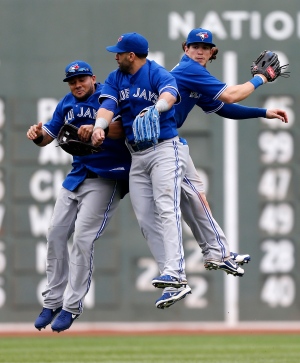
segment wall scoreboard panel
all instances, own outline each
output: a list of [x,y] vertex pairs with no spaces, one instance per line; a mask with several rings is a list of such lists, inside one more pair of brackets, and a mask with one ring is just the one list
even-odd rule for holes
[[[10,41],[0,43],[0,291],[0,322],[33,322],[42,305],[41,293],[45,284],[46,234],[56,198],[61,184],[71,167],[71,157],[53,143],[40,149],[26,138],[26,131],[32,123],[48,121],[58,101],[68,90],[68,85],[62,82],[65,65],[76,58],[90,62],[99,81],[104,82],[106,75],[117,67],[113,54],[106,52],[105,47],[114,44],[121,33],[132,31],[140,32],[148,38],[150,46],[149,58],[154,59],[168,69],[172,69],[182,56],[181,43],[193,27],[209,27],[219,50],[217,59],[207,66],[213,75],[231,84],[249,81],[251,63],[265,48],[278,52],[281,62],[290,64],[291,77],[259,88],[241,105],[285,109],[288,113],[290,123],[284,124],[277,120],[256,119],[237,121],[237,216],[238,252],[251,254],[252,260],[245,268],[245,275],[241,278],[234,278],[221,271],[206,271],[203,266],[202,254],[188,227],[184,224],[184,243],[186,258],[186,270],[192,294],[171,308],[163,310],[156,309],[155,302],[162,290],[152,288],[151,280],[157,273],[157,267],[139,230],[128,196],[121,202],[120,207],[106,233],[96,244],[93,279],[81,321],[139,321],[226,322],[229,315],[235,315],[235,321],[296,321],[299,317],[299,287],[300,185],[299,147],[300,143],[299,108],[299,57],[300,15],[298,0],[293,0],[284,5],[276,0],[271,9],[267,0],[247,1],[215,0],[205,3],[190,0],[182,1],[176,0],[143,2],[138,0],[119,1],[113,0],[67,0],[59,4],[61,14],[68,14],[72,8],[72,17],[58,18],[56,1],[43,3],[38,0],[8,2],[0,0],[0,30],[10,33]],[[225,177],[230,170],[225,167],[224,154],[229,146],[224,136],[226,121],[216,115],[206,115],[200,110],[193,110],[180,132],[188,141],[192,158],[204,182],[214,217],[222,227],[226,227],[224,211],[227,190],[224,186]],[[237,293],[235,303],[230,305],[228,280]],[[75,19],[80,19],[86,25],[79,30]],[[119,10],[117,14],[109,9],[116,3]]]

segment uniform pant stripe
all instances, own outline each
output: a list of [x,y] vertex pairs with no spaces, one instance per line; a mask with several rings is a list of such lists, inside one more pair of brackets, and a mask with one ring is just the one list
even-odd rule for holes
[[116,193],[118,183],[116,180],[114,187],[113,192],[111,196],[110,200],[107,206],[107,208],[104,214],[104,218],[101,225],[99,230],[96,236],[95,240],[98,239],[101,234],[106,226],[108,219],[108,214],[110,210],[112,204]]
[[222,255],[222,259],[224,259],[225,258],[226,250],[224,245],[221,239],[217,229],[214,223],[214,221],[203,200],[200,193],[197,190],[190,180],[185,176],[184,178],[184,182],[186,182],[198,197],[202,206],[204,210],[208,220],[215,234],[216,238],[217,241],[221,248]]
[[178,146],[176,141],[173,141],[173,144],[175,156],[175,166],[176,164],[174,183],[174,209],[176,216],[177,229],[178,233],[179,247],[179,251],[181,256],[180,260],[179,269],[179,274],[183,273],[183,267],[184,257],[181,252],[183,249],[182,233],[180,207],[178,201],[179,197],[178,178],[179,178],[178,171],[180,166],[179,165]]
[[[113,190],[112,194],[104,214],[104,218],[102,222],[99,230],[97,233],[92,245],[90,259],[90,266],[88,279],[87,288],[87,292],[89,291],[91,283],[93,270],[94,264],[93,265],[94,257],[94,244],[97,239],[98,239],[105,228],[108,222],[108,214],[111,208],[116,192],[118,183],[116,180]],[[82,310],[82,301],[79,302],[79,308],[80,306]]]

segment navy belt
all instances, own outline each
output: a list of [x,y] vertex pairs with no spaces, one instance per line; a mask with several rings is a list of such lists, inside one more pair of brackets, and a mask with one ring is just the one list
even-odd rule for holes
[[[143,150],[149,149],[149,148],[154,146],[157,145],[150,141],[146,141],[135,144],[130,144],[130,146],[134,152],[141,151],[145,151]],[[158,142],[158,144],[163,142],[167,140],[165,139],[159,139]]]
[[98,175],[95,173],[89,170],[87,172],[86,179],[91,178],[98,178]]

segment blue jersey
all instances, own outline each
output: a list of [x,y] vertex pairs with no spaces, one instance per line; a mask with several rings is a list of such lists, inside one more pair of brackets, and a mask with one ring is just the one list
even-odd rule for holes
[[216,112],[223,107],[223,103],[217,99],[227,87],[227,84],[220,81],[209,73],[207,69],[187,56],[185,54],[178,65],[174,67],[170,73],[175,77],[181,97],[181,102],[174,107],[176,111],[175,115],[178,128],[182,126],[188,115],[195,105],[200,106],[206,113]]
[[[135,117],[146,107],[152,106],[157,102],[159,95],[168,89],[173,89],[178,96],[178,102],[180,98],[177,88],[176,82],[173,76],[164,68],[156,63],[147,59],[145,64],[133,75],[122,72],[118,69],[109,74],[105,82],[100,98],[109,98],[115,101],[122,116],[122,121],[126,136],[129,143],[134,144],[134,138],[132,126]],[[177,128],[177,124],[174,117],[175,111],[174,106],[168,111],[162,112],[160,116],[160,139],[169,139],[178,135]]]
[[[98,153],[85,156],[73,156],[72,170],[67,176],[63,183],[64,187],[71,191],[75,189],[82,183],[86,176],[88,170],[92,171],[102,177],[112,179],[120,179],[127,180],[129,177],[129,172],[131,161],[131,157],[123,139],[114,140],[106,138],[102,146],[102,151]],[[51,137],[56,138],[61,128],[65,122],[71,123],[78,128],[82,125],[95,124],[97,110],[99,109],[99,98],[103,85],[97,83],[95,92],[85,101],[79,101],[73,96],[71,92],[66,95],[58,104],[53,114],[52,119],[45,124],[43,128]]]

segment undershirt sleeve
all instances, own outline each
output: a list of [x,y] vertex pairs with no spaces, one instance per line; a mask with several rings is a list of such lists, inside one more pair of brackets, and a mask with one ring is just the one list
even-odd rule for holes
[[224,104],[222,108],[215,113],[219,115],[220,116],[225,118],[234,119],[246,119],[262,117],[266,117],[266,113],[267,109],[251,107],[244,106],[237,104]]

